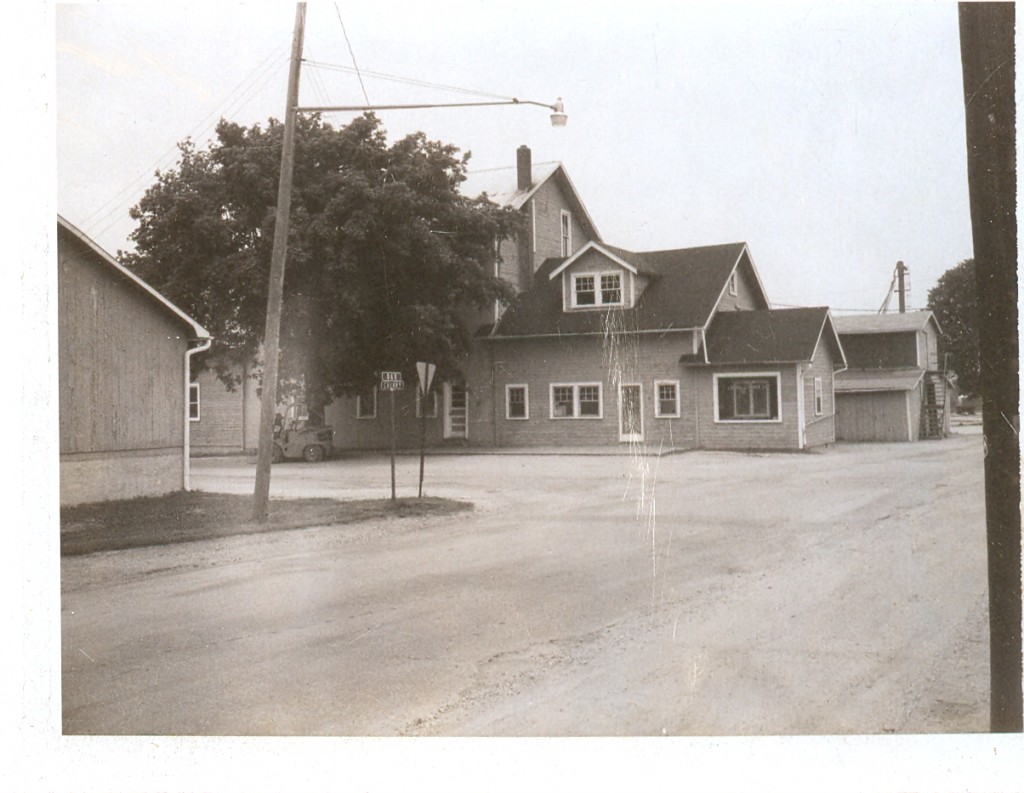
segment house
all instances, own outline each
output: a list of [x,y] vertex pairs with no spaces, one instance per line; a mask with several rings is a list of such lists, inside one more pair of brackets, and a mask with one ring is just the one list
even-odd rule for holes
[[746,244],[742,243],[639,253],[592,241],[571,256],[546,261],[536,275],[534,288],[518,297],[483,341],[490,353],[490,371],[480,380],[489,385],[495,446],[571,446],[636,443],[663,449],[804,449],[834,442],[833,375],[846,364],[828,308],[772,310]]
[[189,432],[190,396],[189,357],[210,345],[209,333],[137,276],[130,272],[76,227],[58,215],[58,302],[60,505],[161,494],[188,488]]
[[940,438],[949,433],[950,397],[951,391],[948,375],[939,358],[938,343],[941,330],[931,311],[914,311],[860,316],[838,316],[835,321],[848,362],[848,369],[836,378],[837,414],[837,439],[848,441],[913,441],[924,438]]

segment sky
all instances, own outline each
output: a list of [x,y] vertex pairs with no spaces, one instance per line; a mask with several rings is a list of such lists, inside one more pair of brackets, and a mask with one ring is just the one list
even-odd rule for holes
[[[307,10],[304,57],[311,62],[303,65],[299,105],[479,102],[486,97],[432,87],[446,86],[549,103],[562,96],[569,118],[566,128],[551,128],[546,110],[531,106],[378,112],[392,141],[417,130],[471,152],[470,170],[513,165],[517,145],[530,145],[534,162],[562,160],[605,241],[635,251],[746,241],[773,306],[828,305],[835,311],[878,311],[887,294],[897,260],[909,268],[909,306],[922,308],[939,275],[972,255],[957,14],[954,2],[744,3],[629,2],[553,3],[528,0],[512,3],[435,1],[427,3],[311,3]],[[56,200],[58,211],[112,253],[131,247],[129,210],[153,181],[154,170],[175,165],[178,142],[188,137],[203,147],[220,116],[247,126],[283,116],[295,5],[288,3],[119,4],[96,2],[55,6]],[[327,119],[341,126],[355,114],[333,113]]]

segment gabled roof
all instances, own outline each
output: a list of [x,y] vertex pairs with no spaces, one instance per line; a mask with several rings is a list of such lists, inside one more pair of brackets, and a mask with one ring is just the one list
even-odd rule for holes
[[531,172],[531,186],[526,190],[519,190],[517,184],[518,172],[515,166],[467,172],[465,180],[460,187],[460,192],[467,197],[475,198],[485,193],[487,198],[500,206],[510,207],[518,210],[522,208],[544,183],[553,179],[561,186],[576,211],[579,220],[587,229],[592,238],[600,240],[601,236],[594,222],[562,163],[555,161],[532,163]]
[[700,329],[707,326],[729,277],[746,251],[744,242],[693,248],[637,253],[601,244],[587,246],[625,261],[650,280],[633,308],[563,311],[562,279],[552,279],[551,275],[564,266],[566,259],[547,259],[536,272],[534,287],[520,295],[508,308],[492,334],[491,338],[604,333],[605,317],[612,313],[621,319],[621,328],[632,331],[658,331]]
[[602,253],[615,263],[635,274],[639,272],[637,266],[627,261],[624,255],[631,255],[627,251],[592,241],[590,241],[569,257],[562,260],[560,264],[552,270],[548,276],[549,279],[554,279],[564,270],[590,250],[596,250]]
[[[721,311],[716,314],[706,333],[706,359],[708,364],[728,364],[802,362],[811,360],[823,335],[830,336],[845,365],[845,361],[827,307],[812,307],[753,311]],[[687,356],[685,363],[695,363],[691,356]]]
[[835,391],[842,393],[894,391],[908,391],[916,387],[924,375],[924,371],[919,369],[874,369],[870,370],[848,370],[838,373],[835,379]]
[[893,313],[839,316],[835,317],[836,328],[840,334],[860,334],[906,332],[916,332],[924,329],[928,322],[932,321],[941,334],[941,330],[931,310],[921,310],[903,313]]
[[151,286],[118,262],[108,253],[82,231],[58,214],[58,228],[62,229],[83,244],[96,256],[97,260],[106,266],[118,276],[125,279],[154,299],[161,307],[191,328],[196,339],[207,339],[211,336],[205,329]]

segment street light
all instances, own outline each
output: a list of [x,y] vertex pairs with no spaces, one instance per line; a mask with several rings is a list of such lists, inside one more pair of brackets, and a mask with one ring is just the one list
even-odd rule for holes
[[453,107],[510,105],[534,105],[552,110],[551,122],[554,127],[564,127],[567,119],[561,98],[550,104],[515,98],[499,101],[438,104],[380,105],[321,107],[298,107],[298,94],[304,35],[306,2],[296,4],[296,14],[291,56],[282,144],[281,167],[268,291],[264,346],[265,357],[262,388],[258,451],[252,516],[255,522],[265,522],[268,516],[270,475],[273,445],[273,423],[277,397],[278,361],[280,350],[280,328],[294,158],[295,117],[298,112],[364,111],[394,109],[419,109]]
[[516,98],[499,101],[466,102],[458,103],[433,103],[411,104],[332,106],[311,106],[294,108],[298,112],[353,112],[383,110],[425,109],[515,105],[531,105],[548,108],[554,112],[550,116],[552,127],[565,127],[567,120],[567,115],[564,110],[564,106],[561,96],[553,105],[531,100],[523,100]]

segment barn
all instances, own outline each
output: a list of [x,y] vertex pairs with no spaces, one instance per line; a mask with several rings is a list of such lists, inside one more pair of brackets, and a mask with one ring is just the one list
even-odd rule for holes
[[76,227],[58,215],[58,306],[60,501],[62,506],[167,493],[188,488],[190,394],[189,357],[210,345],[209,335],[201,326],[113,258]]

